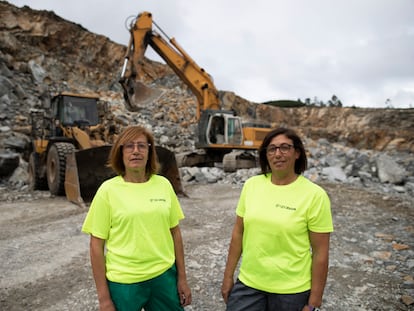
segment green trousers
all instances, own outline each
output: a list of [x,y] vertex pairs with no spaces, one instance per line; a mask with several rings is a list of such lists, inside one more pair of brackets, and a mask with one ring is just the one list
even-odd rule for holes
[[108,281],[108,284],[112,300],[115,305],[117,311],[140,311],[143,309],[146,311],[182,311],[184,310],[180,303],[178,294],[176,269],[174,264],[171,268],[159,276],[149,280],[137,283],[125,284]]

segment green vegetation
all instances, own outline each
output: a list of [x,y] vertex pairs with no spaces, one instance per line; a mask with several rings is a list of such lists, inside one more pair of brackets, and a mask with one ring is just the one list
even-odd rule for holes
[[264,102],[263,104],[268,105],[279,107],[286,107],[290,108],[297,107],[301,107],[305,106],[312,107],[341,107],[343,106],[341,101],[340,101],[336,95],[333,95],[331,99],[326,103],[322,101],[318,100],[318,98],[314,96],[313,102],[310,98],[306,98],[304,102],[303,103],[301,99],[295,100],[276,100]]
[[274,100],[276,101],[271,101],[265,102],[262,104],[268,105],[280,107],[290,107],[288,108],[295,107],[300,107],[305,106],[305,103],[304,103],[299,100],[295,101],[293,100]]

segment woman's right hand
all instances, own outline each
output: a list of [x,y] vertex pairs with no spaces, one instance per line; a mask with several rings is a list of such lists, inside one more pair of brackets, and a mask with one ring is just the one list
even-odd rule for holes
[[228,298],[232,289],[234,285],[234,282],[233,278],[224,278],[222,284],[221,290],[222,296],[224,300],[224,301],[227,305]]
[[116,311],[116,309],[114,305],[112,300],[110,299],[105,299],[104,301],[100,301],[99,304],[99,311]]

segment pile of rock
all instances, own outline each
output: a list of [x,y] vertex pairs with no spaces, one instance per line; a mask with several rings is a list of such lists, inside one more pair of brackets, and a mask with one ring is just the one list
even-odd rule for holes
[[[312,180],[316,182],[326,181],[351,184],[355,186],[375,190],[386,193],[398,193],[410,195],[414,195],[414,159],[411,154],[405,153],[397,153],[391,154],[369,150],[360,150],[352,148],[336,143],[331,143],[324,139],[320,139],[316,141],[306,139],[306,144],[308,152],[308,169],[304,175]],[[233,173],[224,173],[223,170],[217,167],[210,168],[187,167],[181,169],[182,178],[185,182],[222,183],[242,184],[249,177],[260,173],[260,169],[243,169]]]
[[[103,124],[111,122],[118,131],[130,124],[141,124],[151,128],[157,143],[177,153],[194,150],[197,127],[196,112],[197,104],[196,99],[187,86],[165,65],[145,59],[145,67],[151,71],[151,78],[146,77],[149,86],[158,89],[163,95],[147,106],[133,112],[126,110],[121,87],[117,81],[126,47],[112,42],[108,38],[88,32],[81,26],[62,19],[51,12],[32,10],[28,7],[19,8],[0,0],[1,17],[0,22],[0,161],[1,187],[23,190],[27,188],[27,163],[32,149],[30,135],[30,110],[43,108],[48,103],[51,94],[59,91],[84,92],[94,92],[101,97]],[[306,174],[313,180],[331,180],[370,187],[374,185],[382,190],[413,194],[414,166],[413,162],[414,142],[412,131],[414,120],[414,109],[366,109],[303,107],[299,108],[283,108],[256,104],[242,98],[231,92],[219,91],[222,109],[233,110],[243,118],[257,117],[274,125],[292,127],[305,137],[309,158],[309,169]],[[210,182],[242,183],[247,177],[257,173],[255,170],[226,174],[219,168],[181,168],[183,180],[187,182]],[[73,45],[75,38],[79,45]]]
[[[351,184],[358,187],[374,190],[385,193],[398,193],[413,196],[414,192],[414,159],[409,153],[397,153],[391,154],[369,150],[361,150],[349,147],[336,143],[330,143],[323,138],[316,141],[305,139],[308,153],[308,169],[305,173],[305,176],[316,182],[326,181]],[[247,178],[260,173],[260,168],[248,169],[241,169],[233,173],[225,173],[221,167],[181,167],[180,171],[183,184],[194,183],[208,183],[243,184]],[[0,171],[5,171],[14,165],[16,166],[10,176],[2,179],[0,186],[4,189],[23,191],[28,191],[28,164],[20,154],[2,153],[0,157]],[[175,145],[177,150],[186,149],[179,142],[189,145],[195,145],[188,132],[188,138],[173,141],[171,134],[175,130],[179,136],[177,129],[156,125],[152,125],[142,118],[139,122],[153,129],[158,141],[170,146]],[[11,142],[16,146],[23,147],[27,141],[21,136],[19,140],[15,137]]]

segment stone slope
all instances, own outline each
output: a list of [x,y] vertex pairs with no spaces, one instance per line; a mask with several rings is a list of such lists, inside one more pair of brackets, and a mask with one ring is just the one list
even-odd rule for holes
[[[50,93],[59,91],[92,92],[98,93],[109,105],[111,113],[125,120],[120,123],[136,122],[144,115],[148,121],[174,128],[173,132],[186,132],[185,138],[194,139],[196,124],[195,116],[196,100],[185,85],[175,76],[167,65],[146,59],[145,65],[150,74],[145,81],[153,87],[163,89],[164,95],[144,111],[134,115],[125,110],[121,88],[118,79],[126,47],[115,43],[106,37],[94,34],[79,25],[63,19],[52,12],[32,10],[28,7],[18,8],[4,1],[0,1],[0,97],[2,136],[11,134],[6,128],[20,132],[29,124],[29,108],[38,108],[49,98]],[[325,138],[332,142],[340,142],[350,146],[363,149],[384,150],[414,151],[414,139],[412,134],[414,126],[414,109],[321,108],[317,107],[281,108],[253,103],[230,92],[220,91],[223,109],[233,109],[239,114],[247,118],[255,117],[270,122],[275,126],[282,125],[292,127],[312,139]],[[172,138],[176,147],[180,144],[177,138]]]

